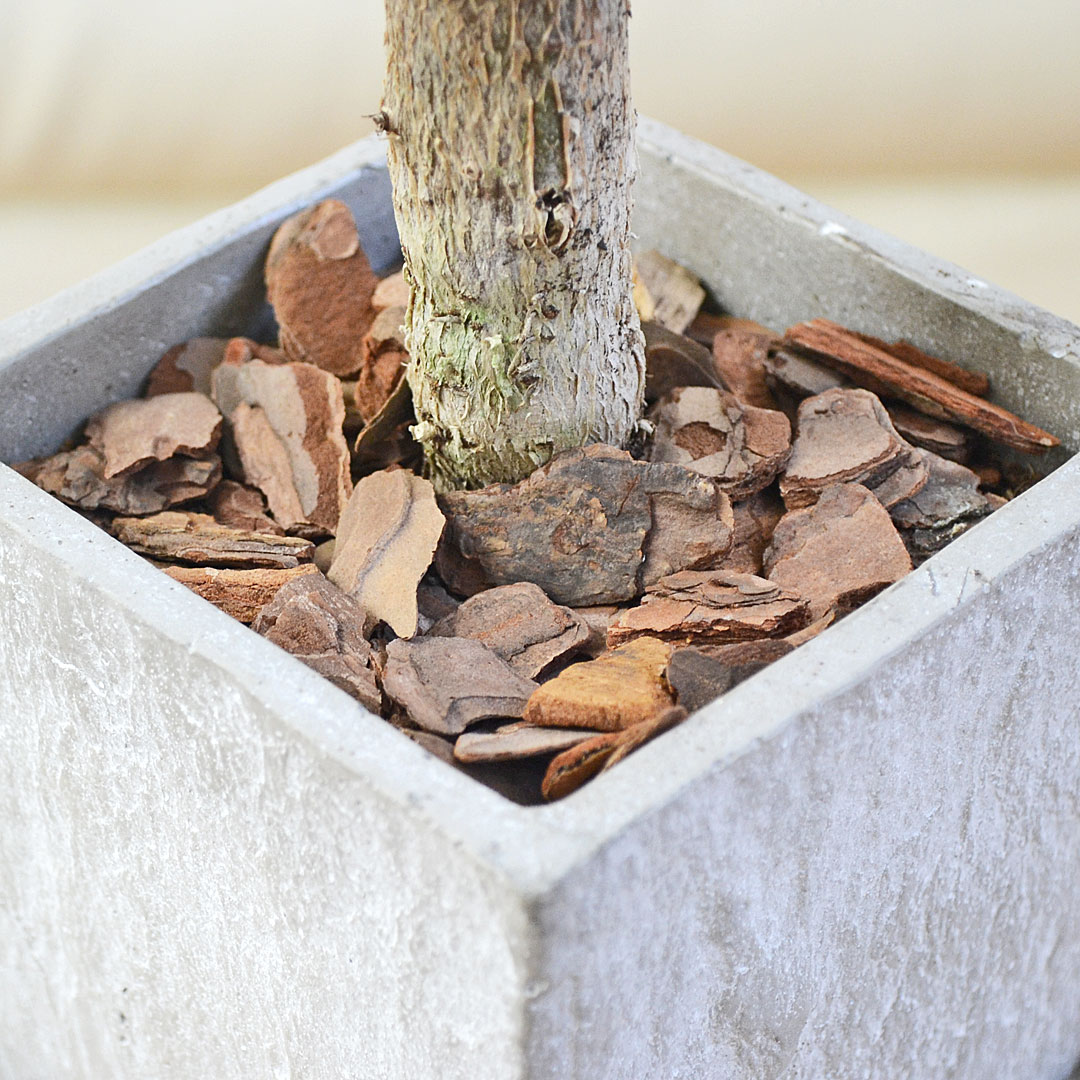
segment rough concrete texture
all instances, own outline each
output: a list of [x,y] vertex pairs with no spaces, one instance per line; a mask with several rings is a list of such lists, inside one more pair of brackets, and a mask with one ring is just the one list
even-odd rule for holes
[[[304,667],[183,589],[2,466],[0,474],[0,1078],[308,1078],[562,1080],[921,1076],[1058,1080],[1080,1056],[1080,682],[1074,655],[1080,600],[1080,463],[1070,462],[865,607],[561,803],[537,809],[513,806],[424,752]],[[1072,451],[1080,444],[1079,330],[816,204],[741,163],[646,122],[636,232],[695,269],[727,307],[779,327],[820,313],[990,369],[1003,401],[1061,436]],[[393,261],[392,217],[377,145],[367,142],[166,240],[117,268],[0,327],[0,461],[51,449],[92,410],[134,389],[167,345],[197,334],[266,329],[257,266],[276,222],[304,203],[344,196],[381,264]]]
[[[28,558],[26,537],[10,521],[33,523],[35,496],[7,473],[0,491],[0,686],[3,769],[0,796],[0,1075],[7,1080],[54,1080],[61,1077],[443,1077],[504,1079],[508,1063],[518,1061],[522,1021],[518,1006],[527,926],[521,901],[496,872],[462,851],[419,811],[404,812],[397,799],[373,788],[360,760],[344,760],[333,743],[342,718],[370,723],[358,754],[394,753],[407,740],[319,681],[282,664],[273,705],[221,670],[234,631],[106,537],[70,527]],[[61,556],[74,545],[78,556],[111,564],[106,572],[87,567],[77,589]],[[195,625],[181,636],[164,633],[140,619],[139,609]],[[281,654],[250,634],[255,665],[271,676]],[[315,710],[320,743],[289,722]],[[357,735],[349,730],[340,738],[349,750]]]
[[[912,584],[908,599],[944,593],[957,611],[880,661],[872,673],[761,735],[760,742],[723,767],[713,766],[560,883],[541,909],[544,993],[531,1004],[529,1059],[545,1063],[535,1077],[866,1077],[1063,1077],[1075,1059],[1080,1031],[1080,851],[1080,750],[1075,643],[1080,528],[1073,526],[1058,548],[1019,560],[991,582],[982,576],[980,554],[968,551],[974,577],[964,580],[958,564],[944,580],[931,568]],[[900,596],[853,615],[834,640],[778,666],[773,679],[812,683],[822,666],[838,664],[857,635],[880,639],[878,623],[899,617]],[[695,750],[721,725],[743,725],[762,703],[760,689],[748,686],[679,734]],[[1058,491],[1078,511],[1078,470],[1071,469]],[[641,754],[635,765],[640,786],[663,765]],[[568,1024],[591,1034],[584,1044],[564,1037]]]

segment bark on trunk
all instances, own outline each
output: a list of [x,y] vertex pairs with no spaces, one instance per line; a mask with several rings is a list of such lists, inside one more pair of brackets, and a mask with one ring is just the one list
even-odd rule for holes
[[560,450],[592,442],[625,443],[641,414],[644,373],[643,342],[632,298],[629,241],[630,189],[634,168],[634,114],[630,104],[627,53],[628,0],[387,0],[388,69],[381,123],[387,133],[397,219],[412,293],[405,330],[411,359],[409,378],[431,478],[441,489],[519,480]]

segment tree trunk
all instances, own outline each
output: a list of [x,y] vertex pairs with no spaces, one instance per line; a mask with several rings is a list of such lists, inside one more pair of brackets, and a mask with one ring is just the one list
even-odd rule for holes
[[643,343],[633,302],[629,246],[630,188],[634,170],[634,116],[629,97],[627,48],[628,0],[386,0],[388,68],[381,125],[387,133],[396,213],[412,295],[405,327],[411,362],[408,374],[430,475],[441,489],[519,480],[558,451],[593,441],[624,445],[641,414],[644,373]]

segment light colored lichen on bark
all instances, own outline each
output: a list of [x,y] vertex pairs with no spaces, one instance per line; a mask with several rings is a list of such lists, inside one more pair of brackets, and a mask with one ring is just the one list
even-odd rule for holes
[[518,480],[560,450],[596,441],[624,444],[640,416],[644,375],[643,345],[632,295],[629,225],[634,123],[628,84],[626,0],[387,0],[387,74],[381,123],[387,134],[396,213],[412,294],[406,322],[410,381],[431,478],[441,489]]

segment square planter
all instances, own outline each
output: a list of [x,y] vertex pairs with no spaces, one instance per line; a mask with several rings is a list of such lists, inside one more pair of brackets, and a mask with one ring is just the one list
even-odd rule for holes
[[[1060,1078],[1080,1053],[1080,470],[1063,452],[1050,475],[874,600],[561,803],[521,808],[446,766],[277,648],[215,610],[5,467],[0,479],[0,1077],[526,1080],[912,1076]],[[839,215],[754,169],[652,122],[642,122],[635,228],[641,240],[695,269],[725,308],[779,328],[819,315],[989,370],[999,402],[1080,447],[1080,330],[961,271]],[[198,334],[258,334],[272,325],[261,292],[261,260],[276,224],[300,207],[333,195],[351,204],[373,263],[390,266],[398,252],[380,144],[367,140],[169,238],[103,274],[0,326],[0,461],[51,452],[90,413],[137,390],[166,347]]]

